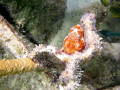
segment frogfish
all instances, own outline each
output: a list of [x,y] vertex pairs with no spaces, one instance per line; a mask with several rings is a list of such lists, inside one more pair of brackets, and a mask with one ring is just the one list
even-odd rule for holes
[[68,54],[74,54],[76,51],[81,52],[85,47],[85,43],[83,37],[83,31],[79,24],[78,24],[74,26],[70,29],[70,30],[69,34],[65,37],[63,44],[63,46],[62,51]]

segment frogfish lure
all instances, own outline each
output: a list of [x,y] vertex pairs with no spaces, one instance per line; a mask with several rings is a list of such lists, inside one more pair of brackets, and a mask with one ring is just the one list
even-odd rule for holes
[[63,44],[63,46],[62,51],[68,54],[74,54],[76,51],[81,52],[85,47],[85,43],[83,37],[83,31],[79,24],[78,24],[74,26],[70,29],[70,30],[69,34],[65,37]]

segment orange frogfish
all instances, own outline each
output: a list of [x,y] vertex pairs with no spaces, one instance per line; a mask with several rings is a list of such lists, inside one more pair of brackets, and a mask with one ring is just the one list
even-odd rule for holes
[[83,31],[79,24],[78,24],[74,26],[70,29],[70,30],[69,34],[65,37],[63,44],[63,46],[62,51],[68,54],[74,54],[75,52],[76,51],[81,52],[85,47],[85,43],[83,37]]

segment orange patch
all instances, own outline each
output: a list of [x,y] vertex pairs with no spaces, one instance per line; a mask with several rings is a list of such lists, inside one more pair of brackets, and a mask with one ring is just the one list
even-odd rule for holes
[[80,52],[84,49],[85,45],[85,43],[83,39],[83,31],[79,24],[75,25],[77,26],[74,26],[71,28],[69,33],[64,40],[63,45],[63,49],[61,50],[68,54],[72,54],[76,52],[74,51],[79,51]]

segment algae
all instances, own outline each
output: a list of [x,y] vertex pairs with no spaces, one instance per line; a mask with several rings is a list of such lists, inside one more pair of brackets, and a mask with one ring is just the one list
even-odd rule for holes
[[[107,0],[77,0],[73,2],[72,0],[58,0],[47,1],[45,0],[45,4],[43,0],[29,1],[25,0],[17,1],[13,0],[9,1],[1,0],[0,5],[3,9],[5,13],[8,13],[6,17],[1,9],[0,10],[0,14],[1,14],[7,19],[17,32],[21,34],[29,41],[35,44],[43,43],[48,45],[49,43],[53,45],[54,44],[60,47],[62,46],[62,42],[67,33],[71,27],[75,24],[79,23],[79,20],[82,15],[87,11],[91,10],[96,12],[97,16],[97,22],[98,24],[96,28],[99,30],[108,30],[115,31],[119,32],[119,25],[120,21],[119,14],[118,16],[117,18],[111,17],[112,14],[118,14],[117,12],[119,8],[118,9],[117,3],[120,1],[114,0],[110,0],[112,1],[108,4]],[[120,41],[116,41],[118,42],[118,44],[112,43],[103,44],[103,51],[99,57],[94,59],[93,58],[88,62],[82,65],[82,61],[81,64],[81,68],[84,72],[82,77],[82,81],[80,82],[81,86],[80,85],[79,90],[85,90],[89,89],[94,90],[99,89],[109,90],[114,87],[117,86],[119,87],[120,79],[119,74],[120,76],[119,63],[120,58],[119,55],[120,55],[119,48],[119,43]],[[0,80],[0,86],[1,84],[0,90],[18,90],[16,89],[23,90],[45,90],[47,89],[56,90],[58,89],[58,85],[56,82],[57,79],[53,77],[54,78],[47,78],[45,74],[44,73],[30,72],[28,73],[20,74],[16,75],[12,75],[5,77],[1,77]],[[1,45],[0,49],[1,54],[0,58],[5,58],[4,54],[6,54],[6,50]],[[113,3],[115,8],[111,7],[113,6],[107,7]],[[65,12],[66,6],[67,3],[67,9]],[[103,41],[108,41],[104,39],[103,37]],[[101,1],[105,1],[102,4]],[[74,6],[74,8],[71,7]],[[52,81],[53,83],[50,82]]]

